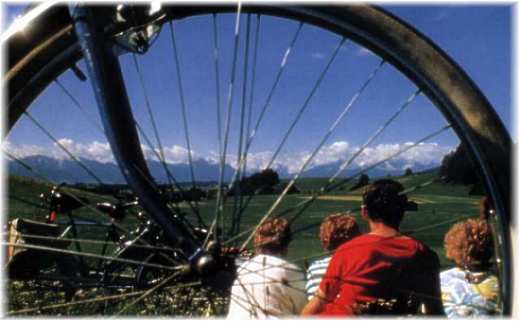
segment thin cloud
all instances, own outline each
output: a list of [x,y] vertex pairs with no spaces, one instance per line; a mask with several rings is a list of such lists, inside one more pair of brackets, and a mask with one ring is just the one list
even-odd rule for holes
[[[452,151],[453,147],[432,142],[430,143],[422,143],[399,155],[391,160],[398,163],[404,168],[418,166],[438,166],[446,154]],[[329,165],[337,165],[348,160],[359,151],[360,146],[354,146],[346,141],[337,141],[323,147],[315,156],[305,170],[318,166]],[[95,141],[87,144],[79,143],[67,138],[62,138],[57,141],[77,157],[93,160],[104,163],[114,163],[114,158],[108,143]],[[412,145],[412,142],[381,144],[365,148],[354,160],[350,167],[352,168],[369,166],[385,159]],[[3,145],[4,149],[18,158],[41,155],[58,159],[65,159],[69,157],[56,144],[51,148],[44,148],[34,145],[16,145],[7,141]],[[283,170],[290,174],[297,174],[311,155],[313,151],[299,151],[280,154],[270,167]],[[261,151],[248,154],[247,159],[248,172],[260,171],[268,166],[273,154],[273,151]],[[188,150],[182,146],[172,145],[163,147],[163,151],[167,163],[178,164],[188,162]],[[192,150],[192,159],[202,159],[211,163],[218,163],[219,157],[214,151],[205,156]],[[148,146],[143,145],[142,149],[146,159],[158,161],[159,150],[152,151]],[[237,156],[229,153],[226,157],[226,164],[233,168],[237,167]],[[382,166],[388,169],[394,165],[386,163]]]
[[58,158],[58,155],[50,155],[49,150],[40,146],[36,145],[31,145],[25,144],[19,145],[15,145],[8,141],[5,141],[2,145],[3,150],[17,158],[21,158],[39,155],[43,155],[50,156],[54,158]]
[[[423,166],[438,166],[445,155],[453,150],[453,147],[434,143],[422,143],[399,155],[391,160],[404,164],[400,170],[404,170],[406,167]],[[343,141],[337,141],[323,147],[308,165],[305,170],[318,166],[333,164],[342,163],[350,159],[361,148],[358,146],[352,146],[349,142]],[[355,158],[351,165],[351,168],[370,166],[383,160],[411,145],[411,141],[406,143],[382,144],[365,148],[362,153]],[[300,151],[302,152],[288,153],[280,155],[271,167],[284,169],[290,174],[294,174],[298,173],[312,153],[311,151]],[[264,169],[267,165],[272,156],[272,152],[261,152],[248,154],[248,167],[250,171],[258,171]],[[390,164],[382,164],[381,166],[391,169],[396,169]],[[234,162],[231,166],[235,167]]]
[[[103,143],[101,142],[95,141],[91,143],[85,144],[75,142],[71,139],[66,138],[62,138],[57,141],[68,150],[72,154],[78,157],[95,160],[103,163],[114,162],[114,159],[109,145],[107,142]],[[54,149],[59,149],[61,150],[57,144],[54,144]],[[67,157],[67,155],[62,151],[64,156]]]
[[312,58],[321,60],[325,58],[325,55],[323,53],[319,52],[315,52],[311,54],[311,56]]

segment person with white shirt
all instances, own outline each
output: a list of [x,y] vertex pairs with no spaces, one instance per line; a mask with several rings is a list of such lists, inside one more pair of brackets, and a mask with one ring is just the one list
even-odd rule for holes
[[255,256],[251,259],[244,262],[237,268],[237,276],[232,287],[228,317],[234,319],[251,318],[277,318],[297,315],[306,304],[305,285],[305,275],[301,268],[289,262],[285,258],[291,238],[291,232],[287,220],[280,218],[266,220],[256,231],[254,237]]

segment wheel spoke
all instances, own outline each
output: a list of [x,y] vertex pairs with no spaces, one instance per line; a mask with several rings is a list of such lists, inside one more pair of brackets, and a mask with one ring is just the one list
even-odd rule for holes
[[[237,177],[240,177],[241,169],[241,164],[243,161],[242,153],[245,117],[248,74],[249,50],[250,28],[251,21],[250,20],[250,14],[247,15],[246,30],[245,49],[244,56],[243,81],[241,101],[240,120],[240,125],[238,139],[238,150],[236,168],[237,173]],[[236,232],[238,216],[237,215],[240,201],[241,203],[242,197],[240,187],[240,182],[234,186],[234,202],[232,216],[232,221],[230,235],[234,234]]]
[[[475,214],[466,214],[456,218],[452,218],[439,222],[420,227],[415,229],[401,231],[401,235],[406,235],[411,236],[418,233],[430,230],[437,227],[447,225],[471,217],[475,217]],[[399,195],[407,195],[439,181],[441,178],[435,178],[416,185],[406,189],[399,193]],[[311,258],[319,257],[325,255],[333,254],[334,252],[325,251],[320,253],[298,258],[293,260],[293,262],[297,262],[307,260]],[[309,229],[312,228],[316,228],[320,226],[321,222],[310,224],[293,231],[293,235]],[[266,269],[278,267],[282,267],[285,265],[283,264],[267,264],[263,269],[252,271],[255,273]],[[347,210],[347,212],[357,212],[361,210],[360,206]],[[360,244],[355,246],[360,246],[364,244]]]
[[7,242],[2,242],[2,245],[6,246],[10,246],[23,248],[41,251],[64,254],[65,255],[72,255],[80,257],[86,257],[98,259],[102,259],[108,261],[119,262],[150,267],[158,268],[168,270],[176,271],[181,270],[185,268],[184,266],[177,266],[173,267],[159,264],[152,263],[148,263],[140,261],[122,258],[99,255],[94,253],[80,252],[75,251],[56,248],[45,246],[26,244]]
[[310,102],[314,95],[317,91],[331,66],[335,59],[340,49],[346,41],[346,38],[342,38],[339,43],[334,50],[326,65],[322,71],[319,77],[313,87],[311,91],[304,102],[302,106],[299,110],[295,118],[284,135],[280,143],[271,158],[268,164],[265,168],[270,168],[274,162],[281,150],[284,146],[288,138],[306,110]]
[[[153,145],[142,128],[136,120],[135,123],[136,127],[141,135],[144,139],[150,149],[155,155],[159,159],[161,159],[161,156],[153,146]],[[175,178],[169,169],[164,161],[160,161],[169,179],[173,182],[174,186],[178,189],[181,194],[185,193],[185,191]],[[196,216],[198,221],[201,226],[205,226],[199,211],[194,206],[190,200],[186,201],[192,211]],[[182,213],[179,207],[176,203],[172,203],[174,204],[174,209],[177,213],[177,214],[181,215]],[[143,174],[143,178],[147,179],[147,177]],[[170,204],[170,202],[167,203]]]
[[250,304],[253,301],[257,302],[250,296],[248,291],[244,290],[243,290],[248,298],[244,298],[240,296],[236,295],[235,296],[232,292],[230,295],[230,300],[246,311],[250,310],[251,306],[255,309],[255,310],[249,312],[252,314],[251,317],[258,318],[258,313],[256,312],[256,307],[257,308],[261,309],[260,305],[257,303]]
[[445,220],[440,222],[428,225],[418,228],[407,231],[408,230],[402,231],[402,234],[407,235],[413,235],[419,232],[422,232],[430,230],[437,227],[446,225],[454,223],[470,217],[475,217],[475,214],[465,214],[467,215],[462,215],[457,217],[457,218]]
[[222,153],[222,127],[221,129],[222,123],[221,117],[220,94],[220,83],[219,60],[218,32],[217,25],[217,17],[214,12],[212,16],[213,26],[213,43],[214,47],[213,52],[214,59],[215,77],[216,99],[217,138],[218,140],[219,155],[223,154]]
[[428,140],[429,140],[443,133],[447,130],[453,127],[450,125],[445,125],[436,131],[422,138],[415,143],[408,145],[405,147],[400,149],[394,153],[387,157],[373,164],[351,176],[346,178],[339,181],[333,185],[329,185],[326,190],[326,192],[336,189],[342,186],[354,178],[359,176],[391,159],[396,157]]
[[[380,134],[382,134],[385,129],[400,115],[402,111],[412,103],[419,94],[421,92],[418,90],[413,93],[403,105],[379,128],[374,133],[356,153],[354,153],[352,157],[347,161],[342,164],[334,175],[329,179],[328,184],[330,184],[359,156]],[[326,189],[329,187],[328,186],[324,188]]]
[[329,180],[329,182],[325,186],[320,189],[319,193],[315,193],[310,199],[303,202],[294,207],[303,207],[290,221],[294,221],[298,216],[302,214],[305,209],[321,195],[341,187],[355,178],[384,163],[385,162],[399,155],[438,135],[439,135],[451,127],[451,125],[447,125],[413,144],[401,149],[387,157],[361,170],[356,173],[333,184],[332,183],[339,175],[335,175],[333,180]]
[[[296,116],[285,133],[281,141],[265,167],[266,169],[271,167],[284,145],[288,138],[299,121],[301,117],[307,108],[312,98],[322,82],[329,69],[336,57],[338,53],[340,48],[342,47],[346,40],[345,38],[342,38],[339,43],[334,50],[326,65],[320,74],[309,94],[306,98],[303,104],[298,111]],[[236,171],[232,181],[232,184],[236,178]],[[284,57],[284,61],[281,63],[285,66],[286,59]],[[254,132],[251,134],[254,135]]]
[[223,215],[223,191],[222,191],[226,158],[227,146],[231,119],[235,82],[237,60],[240,34],[240,26],[241,2],[238,2],[235,24],[234,42],[231,75],[228,90],[227,102],[226,117],[223,147],[220,154],[219,179],[218,186],[216,207],[215,208],[215,217],[212,223],[207,237],[205,243],[207,243],[209,237],[214,230],[220,215]]
[[[51,180],[37,171],[29,165],[24,162],[15,156],[8,152],[4,148],[3,152],[6,156],[20,165],[24,168],[32,173],[36,176],[42,181],[52,185],[57,184]],[[102,218],[107,216],[101,212],[75,195],[74,194],[62,189],[61,191],[68,196],[72,197],[75,201],[79,202],[81,205],[86,207],[93,211],[94,213],[99,214]],[[120,229],[125,230],[121,226]],[[117,226],[116,222],[113,224]]]
[[[216,108],[217,134],[219,157],[222,155],[223,144],[222,141],[222,128],[220,97],[220,83],[219,60],[218,31],[217,24],[217,17],[214,12],[212,16],[213,28],[213,44],[214,48],[213,50],[214,60],[215,78],[216,100]],[[216,225],[220,220],[220,225],[224,233],[225,230],[225,223],[224,216],[220,214],[217,209],[215,215]]]
[[[282,139],[276,150],[265,167],[266,170],[271,167],[295,127],[301,118],[301,117],[307,108],[312,98],[322,82],[329,69],[336,57],[340,49],[346,41],[346,38],[342,38],[334,50],[326,65],[322,71],[314,86],[299,110],[295,118],[289,127]],[[299,174],[297,174],[284,190],[268,212],[264,217],[259,224],[263,223],[271,214],[270,212],[276,208],[292,185]],[[250,201],[254,198],[255,194],[249,196],[241,210],[242,211],[247,207]],[[311,160],[311,157],[305,163],[300,172],[302,172]],[[237,179],[235,174],[232,183]],[[321,148],[319,145],[317,152]]]
[[[300,171],[301,174],[310,161],[317,153],[322,146],[332,133],[337,126],[342,120],[353,105],[384,64],[385,62],[383,59],[372,72],[367,79],[360,88],[353,96],[342,113],[338,117],[329,130],[325,137],[320,144],[313,154],[309,157]],[[372,140],[376,138],[397,116],[401,112],[398,111],[397,115],[393,116],[385,126],[379,130],[379,133],[376,133],[365,145],[364,147],[368,146]],[[290,184],[288,184],[286,190],[288,191],[294,183],[297,177],[295,176],[292,180]],[[249,197],[244,206],[241,210],[244,211],[247,206],[253,197]],[[352,157],[352,161],[359,155],[364,148],[362,147],[358,153]],[[348,161],[342,170],[341,166],[339,172],[340,172],[350,164]],[[406,107],[409,103],[403,105]],[[296,175],[299,176],[300,174]]]
[[[150,119],[154,132],[155,137],[159,148],[159,151],[156,150],[140,124],[134,118],[134,122],[138,131],[145,141],[150,149],[155,155],[159,160],[167,176],[170,186],[174,186],[181,192],[179,193],[184,193],[184,190],[177,181],[169,169],[166,160],[163,147],[160,138],[156,124],[154,115],[152,111],[148,96],[142,75],[139,65],[134,53],[133,56],[134,64],[140,79],[141,86],[145,99],[148,115]],[[197,207],[193,205],[191,201],[187,201],[188,204],[193,213],[196,215],[198,221],[201,226],[205,226],[204,222]],[[174,203],[174,207],[179,215],[181,211],[176,203]]]
[[70,159],[77,163],[81,168],[93,178],[97,181],[97,183],[103,186],[105,185],[101,179],[97,175],[92,172],[92,170],[77,157],[74,155],[61,143],[44,127],[27,111],[24,111],[24,113],[32,122],[34,124],[63,151],[70,157]]
[[[260,28],[260,15],[256,14],[257,19],[255,35],[254,46],[253,60],[252,67],[252,77],[250,94],[249,101],[249,106],[247,114],[247,122],[245,134],[246,144],[242,156],[242,174],[239,178],[239,183],[245,179],[247,172],[247,159],[248,155],[247,148],[248,148],[247,143],[250,136],[253,106],[255,87],[256,75],[257,59],[258,47]],[[236,221],[236,227],[234,231],[231,235],[238,233],[240,231],[240,227],[243,211],[243,199],[241,194],[240,197],[239,209],[238,214],[235,219]]]
[[39,209],[48,209],[40,204],[36,203],[35,203],[29,200],[27,200],[23,198],[18,197],[14,195],[8,195],[8,198],[22,203]]
[[[190,174],[192,182],[192,186],[195,190],[196,186],[196,181],[194,172],[194,168],[192,158],[192,152],[189,133],[189,128],[187,120],[186,109],[186,105],[184,95],[184,89],[183,91],[181,72],[180,68],[181,68],[178,56],[177,43],[176,45],[175,35],[173,27],[173,23],[170,21],[169,23],[171,39],[172,44],[173,48],[174,57],[176,68],[177,82],[179,94],[180,99],[185,138],[188,151],[188,161],[190,169]],[[198,210],[198,202],[195,202],[195,206]]]
[[[169,182],[170,180],[170,185],[173,185],[170,177],[167,170],[166,160],[163,147],[158,131],[157,126],[154,115],[152,111],[151,104],[149,98],[144,81],[142,73],[135,53],[132,53],[133,60],[135,69],[138,75],[138,78],[145,102],[146,109],[151,123],[156,141],[159,151],[159,160],[162,164],[165,169]],[[136,120],[134,118],[134,121],[139,129],[141,129]],[[150,146],[151,149],[154,150],[153,146]]]
[[157,290],[164,286],[164,285],[172,280],[180,274],[181,273],[177,272],[167,277],[159,283],[151,288],[147,290],[140,296],[133,301],[118,312],[115,316],[118,316],[125,312],[126,310],[135,305],[139,302],[143,300]]
[[[280,283],[287,287],[288,287],[297,291],[300,292],[306,293],[305,289],[301,289],[292,285],[289,283],[285,284],[280,280],[274,277],[266,275],[264,275],[264,278],[268,281],[261,282],[263,283],[267,282],[267,283],[271,282],[272,283]],[[272,268],[275,267],[285,268],[286,262],[285,264],[273,265],[268,264],[264,261],[263,267],[260,269],[251,270],[244,267],[241,268],[246,271],[247,273],[256,274],[261,271],[264,271]],[[305,279],[304,275],[301,279]],[[289,281],[296,281],[294,280],[286,280]],[[303,275],[303,271],[299,270],[297,271],[301,271]]]
[[[36,171],[30,166],[24,162],[8,152],[4,148],[3,152],[11,159],[19,164],[34,174],[38,177],[43,181],[51,184],[55,184],[54,182]],[[86,202],[80,198],[64,189],[61,189],[60,192],[72,198],[83,206],[102,217],[106,218],[106,214],[100,212],[97,208]],[[110,222],[110,224],[127,234],[131,233],[124,227],[119,224],[114,222]],[[140,243],[149,244],[145,240],[140,239],[138,240]]]
[[[246,146],[244,150],[244,154],[248,154],[249,149],[257,132],[265,114],[273,96],[284,71],[293,48],[299,36],[303,26],[303,23],[299,23],[298,27],[295,32],[288,47],[285,52],[277,72],[274,83],[271,87],[266,101],[263,106],[254,128],[246,142]],[[230,183],[228,187],[232,187],[238,177],[237,174],[237,170],[235,170]],[[242,164],[239,165],[242,166]]]
[[[149,184],[149,186],[153,188],[155,192],[159,194],[159,189],[155,182],[144,173],[142,172],[140,167],[134,164],[136,171],[136,173]],[[188,226],[192,233],[193,229],[193,225],[184,217],[183,213],[179,210],[175,216],[175,218],[181,220],[187,226]],[[171,206],[167,203],[166,202],[166,207],[171,210]],[[169,213],[173,214],[175,214],[170,211],[169,210]],[[179,207],[175,207],[174,210],[177,208]]]
[[34,308],[23,309],[14,311],[8,311],[6,315],[16,315],[34,312],[38,312],[44,310],[49,310],[70,307],[85,304],[116,300],[127,298],[139,295],[145,292],[144,290],[142,291],[137,291],[115,295],[106,296],[83,300],[79,300],[77,301],[50,305]]
[[[369,76],[359,91],[353,97],[328,130],[316,148],[306,160],[297,173],[290,181],[259,223],[253,232],[254,233],[259,226],[274,212],[295,182],[304,171],[321,149],[341,122],[345,117],[352,107],[354,103],[375,76],[384,63],[384,61],[383,60]],[[345,40],[344,38],[336,49],[328,66],[330,66],[330,64]],[[253,233],[246,242],[247,243],[249,242],[253,235]],[[245,244],[241,248],[245,248]]]
[[[257,282],[243,283],[239,282],[247,296],[249,292],[245,286],[245,285],[264,284],[276,283],[280,283],[282,281],[267,277],[268,281],[263,280]],[[416,295],[418,297],[432,299],[437,300],[442,302],[441,298],[423,294],[414,292],[401,288],[396,288],[396,291],[403,293]],[[263,269],[257,270],[249,270],[245,269],[248,273],[252,273],[256,274],[263,270],[275,267],[283,267],[283,265],[276,266],[272,266],[266,265]],[[251,301],[246,301],[246,299],[233,295],[232,296],[232,300],[234,297],[236,304],[238,301],[247,303],[247,304],[251,305]],[[287,286],[297,291],[302,293],[307,294],[307,291],[290,285],[291,284],[284,284],[284,286]],[[256,300],[253,304],[253,306],[262,309],[261,304],[260,306]],[[335,302],[335,300],[328,300],[327,303],[332,304],[340,304]],[[469,304],[458,304],[461,306],[474,306]],[[306,279],[304,277],[300,280],[288,280],[291,281],[301,281]],[[340,282],[348,282],[347,280],[343,280],[339,279]],[[332,255],[329,251],[327,254]],[[265,313],[269,311],[264,311]]]
[[285,52],[276,75],[274,82],[269,92],[265,103],[264,103],[260,113],[253,129],[247,141],[245,152],[247,154],[250,146],[258,130],[267,110],[271,103],[272,98],[277,88],[286,66],[291,53],[303,27],[303,23],[299,23],[299,24],[288,47]]
[[[103,241],[92,239],[76,238],[56,237],[24,233],[19,233],[18,236],[29,239],[37,239],[59,241],[68,241],[82,243],[86,244],[109,245],[120,245],[120,243]],[[157,246],[136,244],[132,244],[127,246],[129,248],[135,248],[157,250],[173,252],[178,251],[172,247],[164,246]],[[1,234],[8,235],[8,232]]]
[[[255,34],[253,54],[252,73],[251,87],[249,99],[248,115],[247,120],[247,124],[245,133],[246,137],[246,147],[248,141],[251,134],[251,126],[253,107],[255,89],[256,75],[257,65],[258,47],[259,41],[261,16],[257,13],[256,18],[257,18]],[[248,153],[245,149],[242,158],[243,156],[243,164],[242,177],[244,177],[246,173],[247,163],[247,157]]]
[[[174,273],[160,282],[160,283],[144,292],[143,294],[121,310],[114,316],[118,316],[120,315],[130,307],[133,306],[146,298],[152,294],[156,291],[162,288],[169,282],[179,275],[181,273]],[[177,285],[171,288],[168,288],[168,290],[177,290],[190,287],[193,287],[201,284],[200,280],[195,282],[191,282],[179,285]]]
[[249,307],[251,306],[256,309],[253,311],[253,315],[258,318],[259,317],[256,308],[263,310],[262,306],[259,304],[254,295],[251,294],[244,285],[238,277],[236,280],[239,284],[246,296],[246,298],[241,298],[238,296],[233,295],[234,299],[236,300],[240,300],[243,304],[245,300],[245,303],[249,305],[249,306],[246,306],[245,310],[249,310]]
[[[437,178],[432,179],[422,183],[406,189],[399,193],[399,195],[409,195],[423,188],[432,184],[440,181],[442,179],[437,177]],[[321,222],[315,222],[317,223],[312,223],[299,228],[293,231],[292,233],[295,234],[314,228],[320,227]],[[352,208],[344,210],[344,212],[351,213],[355,213],[360,211],[361,207],[357,206]],[[276,217],[282,217],[292,212],[297,206],[281,213]],[[291,220],[292,224],[295,220]]]
[[[328,181],[324,186],[320,188],[320,193],[313,195],[309,201],[308,205],[309,205],[315,200],[313,199],[324,193],[331,191],[331,187],[333,183],[354,160],[378,137],[382,134],[385,129],[389,127],[392,122],[413,102],[420,93],[420,90],[417,90],[407,99],[387,121],[373,133],[370,137],[348,160],[341,164],[341,165],[334,175],[330,177]],[[304,206],[291,220],[292,222],[309,206]],[[392,157],[383,161],[387,161],[401,154],[391,155]],[[350,178],[354,178],[358,176],[353,176]],[[376,166],[380,164],[378,162]]]
[[[286,211],[288,212],[292,211],[298,208],[304,208],[295,215],[300,215],[305,209],[321,195],[328,192],[341,187],[350,181],[354,178],[359,176],[372,169],[393,158],[398,156],[411,149],[430,139],[439,135],[451,127],[451,125],[446,125],[441,128],[417,141],[416,143],[408,145],[405,147],[400,149],[394,153],[389,156],[378,161],[364,168],[352,175],[348,177],[341,180],[333,185],[329,183],[326,188],[322,188],[318,193],[313,194],[311,198],[307,200],[303,201]],[[232,238],[225,241],[224,244],[227,244],[240,238],[257,229],[258,225],[245,231],[237,235]],[[249,242],[254,232],[248,238]],[[294,222],[294,218],[290,220]]]
[[102,127],[100,123],[95,121],[92,115],[90,115],[74,96],[71,93],[58,79],[53,80],[61,89],[71,100],[73,103],[81,112],[90,124],[95,128],[102,134],[105,135],[104,129]]

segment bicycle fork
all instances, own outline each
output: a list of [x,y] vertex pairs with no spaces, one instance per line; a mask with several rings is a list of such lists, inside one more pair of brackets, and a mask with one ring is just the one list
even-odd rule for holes
[[191,235],[179,218],[170,211],[163,200],[159,197],[158,190],[147,168],[136,129],[118,58],[114,50],[114,43],[105,33],[99,22],[101,18],[99,7],[91,7],[76,3],[69,5],[69,11],[73,20],[75,32],[78,38],[99,109],[106,135],[116,160],[126,180],[138,197],[143,208],[148,212],[158,225],[163,228],[168,239],[181,248],[189,259],[190,264],[196,268],[200,273],[205,273],[211,270],[214,260]]

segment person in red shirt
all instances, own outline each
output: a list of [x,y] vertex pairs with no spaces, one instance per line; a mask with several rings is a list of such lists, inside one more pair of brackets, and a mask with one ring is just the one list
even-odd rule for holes
[[315,296],[304,308],[300,314],[304,315],[341,316],[359,314],[414,314],[443,315],[439,277],[439,261],[437,255],[423,243],[399,232],[399,226],[409,203],[406,195],[401,193],[404,189],[400,183],[386,178],[375,182],[368,187],[363,196],[362,218],[368,222],[370,232],[345,243],[336,250],[330,262],[325,275]]

